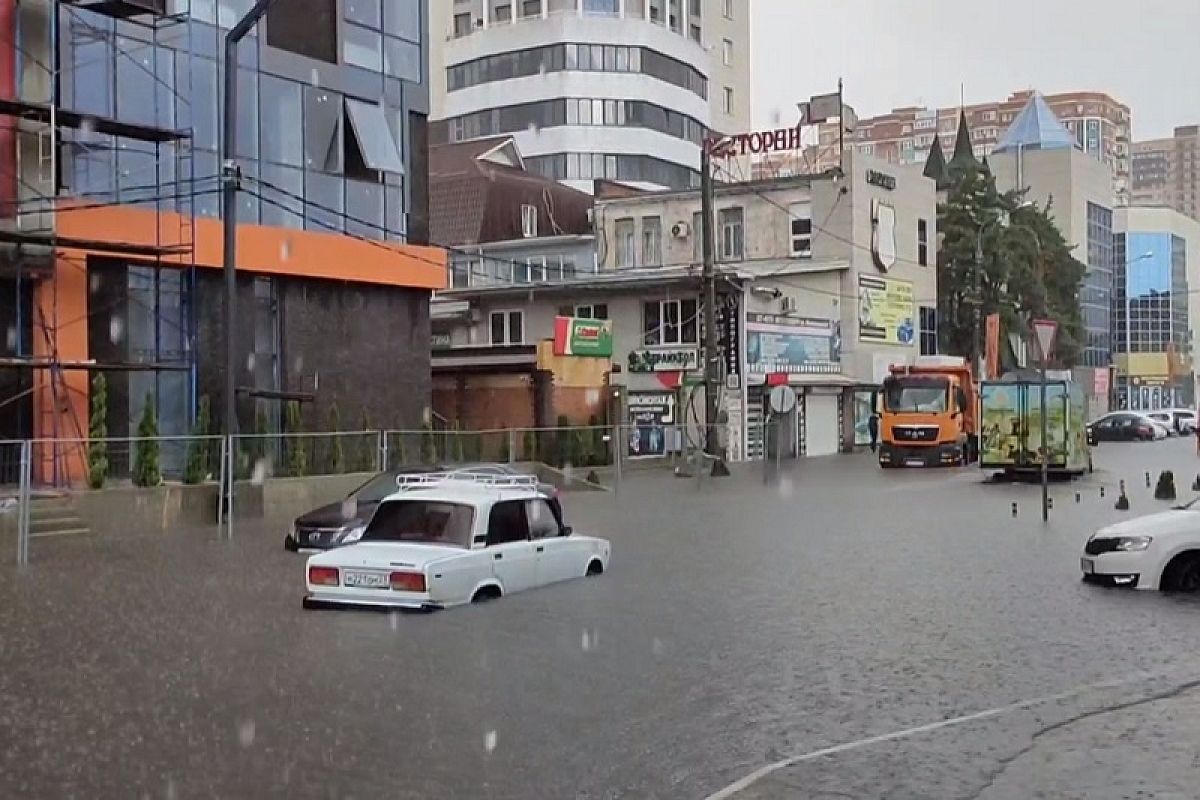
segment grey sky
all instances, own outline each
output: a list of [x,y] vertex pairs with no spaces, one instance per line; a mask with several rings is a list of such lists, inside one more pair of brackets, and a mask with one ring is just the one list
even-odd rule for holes
[[750,0],[753,8],[754,116],[756,128],[795,121],[795,103],[809,95],[835,90],[839,74],[846,82],[846,101],[865,117],[907,105],[924,104],[932,107],[958,104],[961,83],[968,103],[1001,98],[1018,89],[1034,87],[1046,93],[1074,90],[1106,91],[1132,108],[1135,139],[1169,136],[1174,125],[1200,123],[1200,0],[852,0]]

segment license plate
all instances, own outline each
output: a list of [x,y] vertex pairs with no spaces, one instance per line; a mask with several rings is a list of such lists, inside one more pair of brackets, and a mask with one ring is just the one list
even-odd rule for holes
[[343,582],[346,587],[367,588],[387,588],[389,585],[389,576],[385,573],[346,571],[343,576]]
[[905,462],[906,466],[918,466],[916,467],[924,466],[925,461],[917,459],[910,459]]
[[1095,560],[1087,558],[1081,558],[1081,568],[1084,574],[1095,574]]

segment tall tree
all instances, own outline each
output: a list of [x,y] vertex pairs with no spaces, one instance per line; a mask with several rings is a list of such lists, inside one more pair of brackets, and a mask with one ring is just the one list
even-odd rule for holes
[[983,346],[983,321],[991,312],[1000,314],[1002,335],[1014,332],[1028,334],[1028,320],[1041,317],[1055,319],[1061,326],[1054,360],[1064,368],[1076,364],[1084,338],[1078,295],[1086,267],[1075,258],[1051,215],[1052,205],[1041,207],[1023,202],[1022,192],[1000,193],[986,165],[959,164],[952,174],[945,202],[939,205],[938,228],[942,237],[938,255],[939,346],[944,353],[966,356],[979,355]]

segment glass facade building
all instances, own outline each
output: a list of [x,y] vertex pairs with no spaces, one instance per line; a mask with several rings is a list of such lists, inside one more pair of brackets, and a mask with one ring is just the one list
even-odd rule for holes
[[1186,250],[1184,238],[1165,232],[1129,232],[1115,235],[1116,279],[1113,308],[1113,338],[1117,352],[1118,373],[1116,387],[1119,407],[1137,410],[1150,410],[1193,404],[1193,377],[1189,368],[1190,342]]
[[1089,202],[1087,206],[1087,272],[1080,290],[1080,304],[1086,338],[1082,354],[1082,365],[1090,367],[1108,367],[1112,362],[1111,329],[1111,303],[1114,275],[1113,213],[1111,209]]
[[[244,179],[239,197],[239,222],[353,234],[374,239],[407,240],[412,222],[424,223],[425,210],[414,208],[411,175],[425,175],[425,124],[428,102],[425,2],[418,0],[304,0],[277,4],[239,46],[237,157]],[[63,106],[81,113],[191,134],[184,142],[157,144],[81,130],[68,134],[63,161],[63,189],[71,195],[144,204],[204,217],[220,216],[219,189],[223,37],[226,30],[250,8],[250,0],[174,0],[179,23],[138,24],[70,7],[63,20]]]

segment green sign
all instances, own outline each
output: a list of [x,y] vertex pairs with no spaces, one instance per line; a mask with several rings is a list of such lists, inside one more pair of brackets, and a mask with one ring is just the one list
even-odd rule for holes
[[560,316],[555,318],[554,341],[554,355],[561,356],[611,357],[613,352],[612,327],[612,320],[600,320]]

